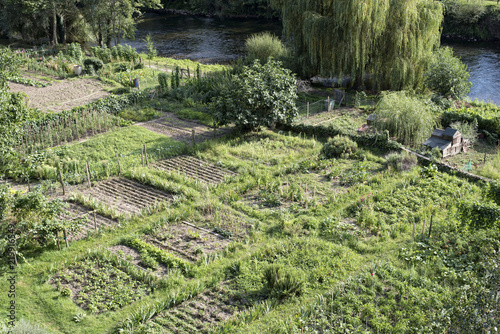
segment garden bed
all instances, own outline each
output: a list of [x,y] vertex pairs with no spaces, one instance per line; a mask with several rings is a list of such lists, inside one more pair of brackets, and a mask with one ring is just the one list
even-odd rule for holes
[[198,179],[210,183],[218,183],[224,181],[225,177],[237,175],[234,173],[190,156],[179,156],[173,158],[161,161],[155,164],[154,167],[162,170],[171,172],[174,171],[184,174],[189,177]]
[[105,86],[100,81],[92,79],[74,79],[72,80],[64,80],[59,82],[55,82],[48,86],[40,88],[14,83],[9,83],[12,92],[23,92],[27,94],[29,98],[29,107],[40,109],[44,111],[50,111],[59,112],[65,110],[69,110],[77,106],[81,106],[109,95],[107,91],[104,90]]
[[121,213],[136,214],[141,212],[141,210],[158,203],[172,200],[173,195],[128,179],[119,177],[121,178],[111,178],[98,183],[95,187],[88,191],[87,194],[92,196]]

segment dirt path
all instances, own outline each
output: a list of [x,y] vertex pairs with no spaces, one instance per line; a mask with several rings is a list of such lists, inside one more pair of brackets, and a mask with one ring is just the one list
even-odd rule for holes
[[71,109],[76,106],[85,105],[110,94],[104,90],[105,85],[98,80],[90,79],[73,79],[54,83],[46,87],[40,88],[28,86],[16,83],[9,83],[12,92],[25,92],[29,97],[29,106],[37,108],[46,111],[51,110],[57,112]]

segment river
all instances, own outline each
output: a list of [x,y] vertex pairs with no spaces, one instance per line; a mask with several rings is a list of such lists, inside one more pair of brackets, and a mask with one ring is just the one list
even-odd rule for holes
[[[264,31],[268,31],[278,36],[281,36],[281,23],[278,21],[258,19],[242,19],[193,16],[176,14],[147,14],[142,22],[138,24],[135,40],[127,40],[123,42],[136,48],[140,52],[145,52],[146,48],[144,40],[147,34],[151,34],[159,55],[177,58],[187,58],[205,63],[226,63],[244,55],[244,42],[252,34]],[[500,43],[445,43],[453,48],[456,55],[467,65],[470,72],[470,80],[473,84],[469,97],[500,105]]]

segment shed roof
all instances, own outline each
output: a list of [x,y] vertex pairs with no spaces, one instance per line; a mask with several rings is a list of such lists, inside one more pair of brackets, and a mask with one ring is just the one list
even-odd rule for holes
[[431,137],[423,143],[423,145],[428,146],[432,148],[436,147],[440,147],[438,148],[443,151],[448,147],[451,146],[451,142],[447,140],[444,140],[439,138]]
[[449,127],[444,131],[444,135],[446,136],[453,137],[461,133],[456,129],[454,129]]

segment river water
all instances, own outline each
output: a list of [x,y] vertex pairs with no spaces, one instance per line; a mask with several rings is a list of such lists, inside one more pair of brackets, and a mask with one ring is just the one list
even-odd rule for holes
[[[123,42],[136,48],[140,52],[146,52],[146,47],[144,39],[150,32],[159,55],[177,58],[187,58],[205,63],[226,63],[244,55],[244,42],[251,35],[259,32],[268,31],[278,36],[281,36],[281,23],[277,21],[256,19],[228,19],[171,14],[147,14],[144,19],[138,26],[135,40],[127,40]],[[470,80],[473,84],[469,97],[500,105],[500,43],[445,43],[453,48],[456,55],[467,65],[470,72]]]

